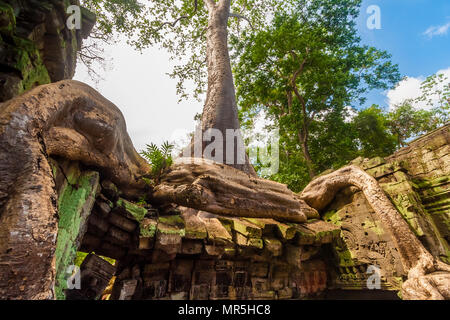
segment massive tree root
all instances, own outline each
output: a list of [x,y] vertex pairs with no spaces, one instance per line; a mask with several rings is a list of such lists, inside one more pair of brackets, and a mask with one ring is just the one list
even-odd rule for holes
[[[58,156],[94,167],[101,172],[103,177],[111,179],[127,196],[133,198],[144,192],[145,186],[140,177],[149,172],[149,167],[136,152],[126,131],[125,121],[119,109],[87,85],[74,81],[65,81],[39,87],[25,94],[0,105],[0,297],[7,298],[41,299],[52,298],[55,275],[54,253],[58,226],[57,199],[53,174],[48,160],[48,156]],[[217,214],[240,217],[269,218],[300,223],[319,216],[317,211],[325,208],[340,189],[352,185],[361,189],[377,215],[391,233],[398,247],[408,278],[402,289],[404,299],[436,299],[449,298],[450,267],[434,258],[414,235],[382,190],[375,179],[357,167],[349,166],[316,179],[299,196],[293,193],[284,185],[272,181],[264,180],[234,168],[207,160],[189,158],[178,160],[161,178],[161,183],[154,190],[153,197],[155,201],[175,203],[184,206]]]
[[318,218],[317,210],[311,208],[295,194],[284,185],[271,181],[258,178],[226,165],[216,163],[210,160],[191,158],[180,158],[162,178],[160,183],[155,189],[153,195],[154,200],[161,202],[171,202],[188,207],[221,215],[258,218],[268,218],[299,223],[306,222],[307,218]]
[[7,298],[41,299],[54,297],[52,291],[55,270],[54,259],[58,220],[57,215],[57,197],[53,175],[47,157],[52,155],[80,161],[87,165],[94,166],[118,185],[131,196],[144,186],[138,177],[147,172],[148,167],[135,151],[127,133],[124,119],[119,109],[87,85],[74,81],[63,81],[57,83],[41,86],[21,96],[0,104],[0,297]]
[[322,210],[331,202],[338,191],[349,186],[355,186],[362,191],[377,216],[391,233],[399,251],[403,265],[408,274],[408,278],[402,286],[402,295],[404,299],[450,299],[450,266],[438,260],[429,253],[410,229],[407,223],[400,215],[374,178],[358,167],[354,166],[347,166],[327,175],[319,177],[310,183],[301,194],[301,198],[307,202],[310,206],[318,210]]

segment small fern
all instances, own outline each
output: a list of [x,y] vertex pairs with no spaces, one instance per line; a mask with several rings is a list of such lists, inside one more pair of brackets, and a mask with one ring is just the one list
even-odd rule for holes
[[173,161],[172,156],[172,152],[175,146],[166,141],[159,147],[152,143],[146,145],[146,150],[141,151],[141,155],[145,158],[152,168],[151,177],[144,177],[143,179],[147,184],[152,185],[159,183],[160,178],[164,170],[172,165]]

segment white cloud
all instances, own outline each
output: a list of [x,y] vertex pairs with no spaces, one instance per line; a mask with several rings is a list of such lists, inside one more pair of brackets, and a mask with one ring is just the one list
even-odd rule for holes
[[350,123],[358,114],[358,112],[350,106],[346,106],[345,109],[345,115],[344,122],[346,123]]
[[447,23],[441,26],[432,26],[427,29],[423,34],[431,39],[432,37],[437,36],[445,35],[447,34],[450,27],[450,22]]
[[421,95],[421,91],[420,87],[422,82],[424,81],[424,77],[413,78],[415,77],[407,77],[399,83],[397,87],[393,89],[388,91],[387,96],[389,104],[390,110],[395,105],[402,103],[405,99],[415,99]]
[[[414,99],[422,95],[421,84],[427,77],[422,76],[417,77],[408,77],[403,80],[398,84],[396,88],[388,91],[386,95],[388,104],[391,111],[396,105],[401,103],[407,99]],[[449,68],[437,71],[437,74],[444,74],[450,80],[450,66]],[[425,102],[422,102],[417,104],[418,107],[424,109],[429,109]],[[438,97],[432,97],[432,99],[437,101]],[[444,86],[443,82],[440,87]]]

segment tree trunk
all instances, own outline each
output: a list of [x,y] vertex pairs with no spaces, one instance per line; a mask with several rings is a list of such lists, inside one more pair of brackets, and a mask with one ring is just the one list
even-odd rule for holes
[[298,135],[302,150],[302,152],[306,162],[306,166],[307,166],[310,178],[313,179],[316,175],[315,171],[313,167],[313,162],[309,152],[309,149],[307,141],[307,136],[302,135],[304,134],[299,133]]
[[[230,10],[230,0],[221,0],[217,4],[212,0],[206,0],[209,16],[207,34],[207,59],[208,81],[207,95],[202,116],[201,130],[198,130],[190,147],[191,155],[210,159],[221,163],[230,165],[251,175],[255,175],[255,171],[251,165],[245,151],[245,146],[241,135],[239,131],[240,127],[238,115],[235,90],[228,47],[228,35],[227,26]],[[217,140],[217,136],[212,132],[214,138],[208,139],[203,136],[210,129],[217,129],[223,139],[222,143]],[[205,150],[211,150],[212,145],[217,146],[213,153],[205,152]],[[199,154],[200,150],[200,144],[198,140],[201,140],[201,155]],[[235,133],[236,137],[232,134]]]

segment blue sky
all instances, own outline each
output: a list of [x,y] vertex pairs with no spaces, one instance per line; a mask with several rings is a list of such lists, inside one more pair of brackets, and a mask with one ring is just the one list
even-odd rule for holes
[[[390,52],[393,62],[398,64],[402,76],[406,76],[420,79],[433,74],[440,70],[444,70],[450,68],[450,0],[364,0],[361,9],[361,14],[358,20],[358,27],[363,43]],[[369,16],[366,11],[370,5],[376,5],[380,8],[381,16],[381,29],[368,30],[366,23]],[[380,92],[372,92],[368,97],[368,103],[376,103],[383,106],[387,105],[386,93]],[[423,34],[428,30],[429,34]]]

